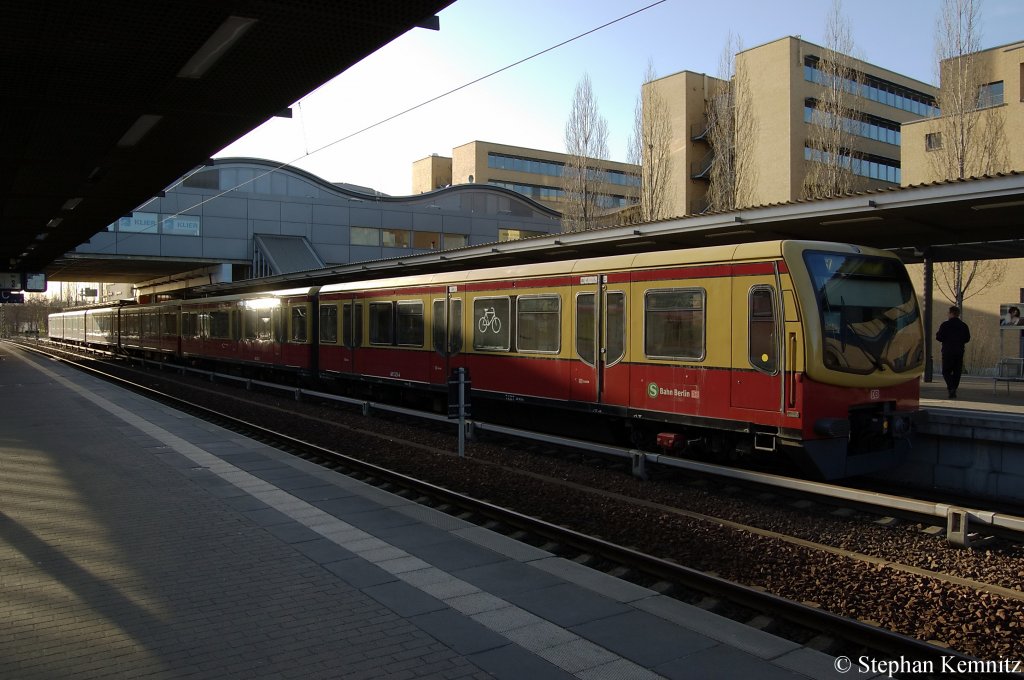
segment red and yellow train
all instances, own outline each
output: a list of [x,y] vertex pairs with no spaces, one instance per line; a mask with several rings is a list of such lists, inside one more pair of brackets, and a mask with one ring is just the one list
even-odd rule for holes
[[121,351],[194,363],[228,363],[251,370],[292,371],[351,390],[367,385],[423,394],[443,394],[452,369],[463,366],[471,372],[473,400],[497,400],[505,410],[542,407],[546,413],[593,413],[631,433],[635,442],[660,440],[662,445],[783,455],[808,465],[826,480],[877,471],[899,463],[919,408],[919,378],[923,368],[924,338],[916,296],[902,263],[890,253],[850,245],[805,241],[778,241],[329,284],[320,287],[68,311],[49,317],[51,339],[113,347]]

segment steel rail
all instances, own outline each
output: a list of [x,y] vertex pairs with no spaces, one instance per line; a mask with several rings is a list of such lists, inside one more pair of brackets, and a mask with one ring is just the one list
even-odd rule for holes
[[[309,457],[327,460],[427,497],[500,523],[614,562],[666,581],[719,597],[808,628],[895,658],[927,661],[941,668],[944,659],[971,663],[980,661],[974,657],[885,629],[796,602],[752,588],[515,511],[331,450],[189,402],[63,357],[53,358],[143,395],[246,435],[275,443],[286,450],[297,451]],[[33,348],[26,348],[45,356],[52,356]]]
[[[972,508],[899,496],[772,474],[717,465],[662,454],[514,428],[483,421],[467,419],[470,431],[490,432],[570,448],[575,448],[631,461],[634,473],[642,477],[648,464],[675,468],[693,472],[864,505],[887,511],[894,511],[946,521],[948,539],[963,546],[971,544],[968,536],[972,525],[983,525],[1024,536],[1024,517],[978,508]],[[297,387],[293,387],[189,367],[175,366],[174,370],[193,372],[209,377],[210,381],[220,378],[292,393],[297,400],[305,396],[345,403],[359,407],[366,416],[372,411],[381,411],[443,422],[453,422],[445,416],[427,412]],[[142,359],[143,363],[149,363],[163,367],[164,363]]]

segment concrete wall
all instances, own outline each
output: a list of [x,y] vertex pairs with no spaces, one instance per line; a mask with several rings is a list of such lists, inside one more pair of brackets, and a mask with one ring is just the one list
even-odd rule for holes
[[1018,502],[1024,501],[1024,421],[1018,416],[973,415],[962,412],[947,414],[931,411],[928,423],[918,430],[907,464],[884,474],[885,479],[927,489],[944,489],[986,500],[1008,499]]

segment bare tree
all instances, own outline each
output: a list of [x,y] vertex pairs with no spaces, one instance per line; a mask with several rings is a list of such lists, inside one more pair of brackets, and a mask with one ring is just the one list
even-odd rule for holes
[[1007,162],[1002,118],[994,108],[984,88],[987,79],[977,57],[981,47],[981,0],[944,0],[937,23],[935,48],[941,88],[936,102],[941,111],[939,136],[930,142],[933,169],[942,179],[962,179],[970,176],[990,174],[1005,169]]
[[980,294],[1002,282],[1006,273],[1006,262],[1000,260],[964,261],[936,263],[934,281],[940,292],[952,303],[962,308],[965,300]]
[[595,218],[600,210],[602,197],[599,191],[603,181],[603,172],[592,163],[592,159],[608,159],[608,129],[606,119],[599,114],[597,100],[594,94],[589,76],[585,73],[576,87],[569,119],[565,129],[566,152],[569,157],[563,172],[563,183],[565,206],[563,213],[563,231],[580,231],[593,228]]
[[711,82],[706,105],[708,140],[711,150],[709,177],[710,181],[707,194],[708,208],[714,211],[732,210],[749,204],[751,191],[756,183],[755,168],[751,160],[751,146],[757,135],[757,124],[746,72],[737,69],[735,55],[743,49],[741,40],[730,33],[719,60],[718,79]]
[[847,194],[856,188],[856,176],[853,163],[858,162],[853,153],[853,131],[859,124],[861,118],[852,101],[860,90],[861,73],[854,67],[854,43],[848,20],[842,13],[841,0],[834,0],[827,19],[824,50],[818,64],[821,86],[814,104],[808,140],[810,155],[803,186],[803,197],[812,199]]
[[[993,105],[1001,102],[992,101],[985,88],[988,79],[976,55],[981,49],[981,0],[944,0],[937,22],[935,47],[940,83],[937,105],[941,111],[938,133],[928,141],[932,166],[935,176],[942,179],[962,179],[972,176],[990,174],[1008,169],[1003,118]],[[936,283],[944,294],[958,306],[963,307],[963,301],[1002,281],[1006,270],[1005,262],[957,262],[939,264],[936,269]]]
[[635,105],[633,134],[630,139],[628,151],[628,161],[639,167],[640,194],[638,204],[638,217],[640,222],[648,222],[668,217],[667,194],[671,169],[670,144],[672,133],[668,103],[657,89],[649,85],[657,78],[653,64],[649,59],[640,92]]

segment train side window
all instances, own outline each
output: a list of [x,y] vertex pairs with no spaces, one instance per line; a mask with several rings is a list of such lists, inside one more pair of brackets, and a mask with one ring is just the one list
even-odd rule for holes
[[588,365],[594,365],[594,307],[595,293],[579,293],[576,298],[576,351],[581,360]]
[[437,299],[432,301],[432,348],[443,355],[459,353],[462,348],[462,299],[450,299],[449,314],[447,329],[450,340],[446,345],[446,321],[444,313],[445,305],[445,299]]
[[283,313],[281,307],[274,307],[270,309],[270,322],[273,341],[277,344],[284,344],[287,330],[285,321],[283,318]]
[[369,306],[369,342],[373,345],[389,345],[394,344],[394,318],[392,302],[371,302]]
[[168,312],[163,315],[164,322],[163,327],[163,334],[166,336],[174,337],[178,336],[179,332],[178,326],[179,322],[177,313],[172,312]]
[[509,351],[511,347],[511,299],[507,297],[480,297],[473,300],[473,346],[475,350]]
[[644,348],[646,356],[654,358],[702,360],[705,355],[705,291],[701,289],[662,289],[645,291]]
[[518,351],[527,352],[556,353],[560,352],[561,326],[561,300],[559,295],[540,295],[538,296],[521,296],[517,298],[516,308],[517,318],[516,346]]
[[614,365],[623,359],[625,352],[626,323],[625,318],[625,293],[620,291],[606,293],[606,306],[607,310],[606,321],[607,332],[606,343],[606,365]]
[[319,332],[320,336],[319,339],[321,343],[330,344],[336,344],[338,339],[338,312],[337,305],[320,305],[320,311]]
[[350,349],[361,346],[363,325],[362,312],[363,304],[355,304],[355,315],[354,320],[352,315],[353,303],[344,303],[342,309],[342,340],[344,345]]
[[401,346],[409,346],[422,347],[424,339],[424,320],[423,303],[419,301],[399,301],[397,305],[397,344]]
[[245,307],[241,310],[242,320],[242,330],[241,339],[248,340],[253,340],[256,338],[257,316],[257,310],[252,308]]
[[778,369],[778,360],[776,344],[777,330],[775,296],[774,290],[767,286],[759,286],[751,289],[749,296],[749,327],[748,356],[750,364],[757,369],[773,375]]
[[230,313],[227,311],[213,311],[208,314],[209,326],[209,337],[217,339],[230,339]]
[[307,310],[305,306],[295,306],[291,308],[291,329],[290,342],[297,343],[303,343],[307,342],[309,332]]

